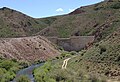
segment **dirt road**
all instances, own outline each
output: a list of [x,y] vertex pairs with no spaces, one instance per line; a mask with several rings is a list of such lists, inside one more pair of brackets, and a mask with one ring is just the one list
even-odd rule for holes
[[73,57],[65,59],[63,62],[62,67],[62,69],[66,69],[67,67],[68,61],[72,58],[76,57],[77,56],[73,56]]
[[72,58],[68,58],[63,61],[62,69],[66,69],[68,61]]

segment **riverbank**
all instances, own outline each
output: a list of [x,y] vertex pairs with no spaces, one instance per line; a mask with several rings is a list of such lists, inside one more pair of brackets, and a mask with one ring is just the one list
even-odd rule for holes
[[16,76],[13,81],[10,82],[16,82],[16,81],[20,76],[24,75],[28,77],[28,79],[32,82],[34,82],[33,70],[38,67],[42,66],[44,63],[40,63],[38,64],[32,65],[26,68],[22,69],[21,70],[17,72]]

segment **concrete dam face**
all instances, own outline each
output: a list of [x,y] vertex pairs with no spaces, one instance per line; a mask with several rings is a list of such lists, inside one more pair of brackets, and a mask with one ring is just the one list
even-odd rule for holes
[[63,38],[51,37],[47,37],[49,41],[50,40],[52,43],[56,44],[64,49],[64,50],[69,51],[78,51],[82,49],[87,47],[94,42],[94,36],[73,36],[69,38]]

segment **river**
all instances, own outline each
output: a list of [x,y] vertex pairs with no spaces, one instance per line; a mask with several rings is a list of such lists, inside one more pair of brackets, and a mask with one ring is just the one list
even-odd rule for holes
[[41,64],[32,65],[26,68],[22,69],[21,70],[17,72],[15,79],[12,81],[10,82],[16,82],[16,80],[19,76],[24,75],[25,75],[29,78],[31,82],[34,82],[34,78],[33,73],[34,69],[43,65],[45,63],[39,63]]

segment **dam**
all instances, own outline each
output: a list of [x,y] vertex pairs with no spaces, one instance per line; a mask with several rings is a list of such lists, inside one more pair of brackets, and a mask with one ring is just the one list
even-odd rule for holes
[[47,37],[47,39],[51,41],[53,43],[57,45],[67,51],[78,51],[85,48],[89,47],[94,41],[94,36],[72,36],[68,38],[64,38],[52,37]]

